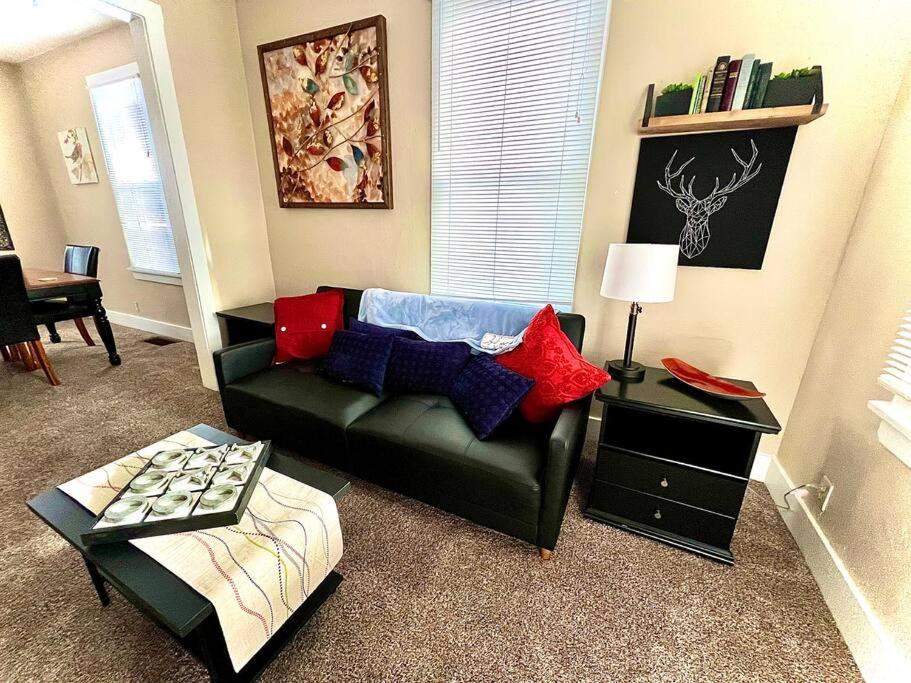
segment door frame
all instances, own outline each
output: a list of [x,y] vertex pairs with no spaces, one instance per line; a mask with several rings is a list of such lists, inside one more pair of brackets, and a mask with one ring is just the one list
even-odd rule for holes
[[155,140],[181,276],[203,386],[217,391],[213,352],[223,346],[217,314],[217,303],[211,278],[205,239],[195,195],[166,38],[162,8],[153,0],[76,0],[92,9],[129,23],[134,40],[137,59],[154,133],[160,133]]

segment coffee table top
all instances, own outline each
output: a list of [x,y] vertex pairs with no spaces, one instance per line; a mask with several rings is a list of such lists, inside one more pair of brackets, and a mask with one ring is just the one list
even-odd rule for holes
[[[57,488],[52,488],[37,495],[28,501],[27,505],[33,512],[79,551],[99,570],[106,580],[151,618],[180,637],[186,636],[215,610],[212,604],[180,579],[143,552],[128,542],[88,546],[82,543],[81,534],[90,529],[96,516]],[[337,501],[350,491],[350,482],[332,473],[318,469],[278,452],[273,452],[266,467],[330,494]],[[218,445],[245,441],[207,425],[200,424],[187,430]]]

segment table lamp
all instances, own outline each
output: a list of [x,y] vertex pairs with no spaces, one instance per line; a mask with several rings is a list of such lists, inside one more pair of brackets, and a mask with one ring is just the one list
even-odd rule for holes
[[616,243],[609,246],[600,293],[603,297],[631,302],[623,360],[610,360],[608,370],[613,378],[622,381],[637,381],[643,378],[645,370],[642,365],[631,360],[638,314],[642,311],[640,303],[658,303],[672,301],[674,297],[679,250],[678,244],[658,244]]

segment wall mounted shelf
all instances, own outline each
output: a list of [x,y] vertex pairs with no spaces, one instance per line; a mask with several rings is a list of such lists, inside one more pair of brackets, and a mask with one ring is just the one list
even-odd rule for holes
[[822,87],[821,80],[814,104],[729,111],[711,112],[686,115],[652,117],[652,104],[654,97],[654,83],[649,86],[644,116],[638,131],[640,135],[658,135],[786,127],[804,125],[825,115],[828,105],[822,101]]
[[703,113],[687,115],[651,117],[646,125],[640,126],[639,131],[640,135],[680,134],[685,133],[784,127],[804,125],[824,115],[827,110],[827,104],[822,104],[818,111],[814,111],[814,105],[808,105]]

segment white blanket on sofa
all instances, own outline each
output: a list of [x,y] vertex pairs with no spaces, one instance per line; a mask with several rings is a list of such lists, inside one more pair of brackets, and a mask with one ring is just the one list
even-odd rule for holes
[[529,305],[391,291],[377,288],[365,289],[360,303],[359,320],[376,325],[413,331],[427,341],[462,341],[479,351],[491,354],[505,353],[517,347],[521,342],[526,328],[540,307]]

